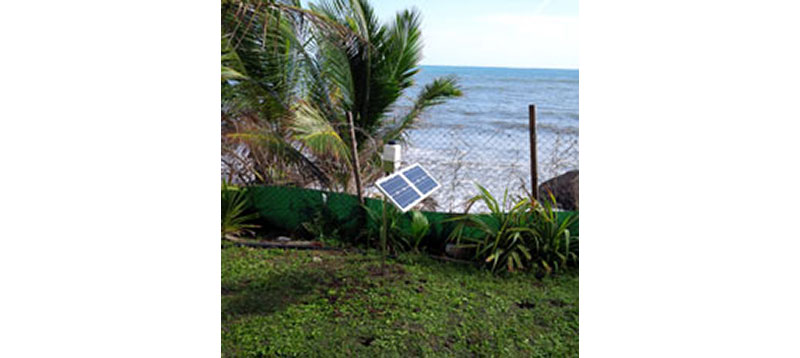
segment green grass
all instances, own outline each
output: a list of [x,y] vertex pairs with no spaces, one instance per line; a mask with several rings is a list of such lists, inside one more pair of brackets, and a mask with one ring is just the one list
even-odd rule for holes
[[[423,256],[403,256],[387,262],[387,275],[381,274],[380,257],[374,254],[309,251],[291,251],[229,247],[222,249],[222,355],[230,357],[316,357],[320,356],[363,357],[471,356],[490,357],[566,357],[578,355],[578,276],[575,272],[539,280],[528,274],[496,276],[467,265],[440,262]],[[321,262],[314,262],[313,256],[321,258]]]

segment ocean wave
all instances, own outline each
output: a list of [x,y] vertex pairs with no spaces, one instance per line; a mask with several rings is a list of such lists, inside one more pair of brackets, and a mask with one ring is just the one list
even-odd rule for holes
[[537,131],[549,132],[558,134],[575,135],[577,136],[579,133],[579,128],[575,126],[561,126],[556,124],[548,123],[537,123]]
[[579,120],[579,114],[574,112],[558,111],[537,110],[537,117],[540,118],[554,117],[558,119],[564,119]]

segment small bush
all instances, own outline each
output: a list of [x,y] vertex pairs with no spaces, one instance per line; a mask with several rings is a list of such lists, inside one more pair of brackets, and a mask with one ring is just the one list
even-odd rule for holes
[[539,268],[548,274],[572,266],[577,266],[578,260],[577,236],[571,236],[568,228],[578,220],[577,215],[572,215],[560,221],[555,210],[555,199],[550,195],[550,201],[536,202],[524,197],[509,201],[507,189],[501,203],[482,186],[476,185],[480,193],[468,201],[468,209],[477,202],[483,202],[490,211],[489,215],[475,215],[467,214],[448,220],[457,223],[448,240],[455,242],[460,247],[474,251],[474,259],[493,271],[503,268],[509,272],[533,268]]
[[235,238],[246,233],[253,234],[252,229],[260,227],[250,222],[258,217],[257,213],[248,213],[249,207],[249,203],[247,198],[243,189],[223,181],[221,191],[221,238]]
[[578,221],[578,214],[572,214],[560,221],[555,210],[556,205],[554,196],[550,194],[549,199],[534,204],[530,210],[533,215],[533,221],[530,227],[534,234],[530,247],[534,256],[537,260],[536,265],[548,272],[557,271],[571,266],[578,267],[578,236],[571,235],[569,228]]
[[[387,203],[386,206],[387,247],[393,254],[411,250],[418,252],[423,238],[430,232],[430,224],[424,214],[418,211],[412,211],[408,213],[403,213],[392,205]],[[383,217],[382,208],[374,209],[365,205],[364,208],[369,219],[366,229],[366,234],[370,237],[376,239],[380,238],[383,227]]]
[[[512,205],[508,200],[508,191],[506,191],[501,204],[483,187],[477,184],[480,194],[468,200],[468,208],[475,203],[481,201],[489,208],[490,212],[488,216],[466,215],[449,219],[458,223],[451,234],[450,239],[456,242],[460,247],[474,250],[474,258],[494,271],[502,267],[509,271],[525,269],[532,256],[528,249],[528,245],[534,233],[528,226],[530,219],[530,214],[527,210],[530,202],[525,197]],[[477,231],[477,235],[464,234],[468,227]]]
[[310,221],[303,222],[301,225],[306,234],[310,235],[312,239],[330,243],[337,242],[341,242],[340,227],[340,222],[330,208],[325,203],[317,208],[315,212],[312,215]]

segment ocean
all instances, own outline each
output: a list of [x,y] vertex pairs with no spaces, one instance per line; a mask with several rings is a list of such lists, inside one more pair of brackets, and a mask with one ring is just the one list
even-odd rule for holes
[[476,193],[474,183],[479,183],[501,198],[506,188],[512,194],[521,195],[530,190],[530,157],[528,105],[535,104],[537,116],[537,151],[539,183],[570,170],[578,168],[579,88],[579,70],[434,66],[423,66],[415,78],[415,84],[397,104],[394,115],[406,111],[422,86],[441,76],[456,75],[464,95],[431,108],[421,116],[418,129],[409,131],[409,140],[404,150],[404,165],[419,163],[426,167],[443,186],[434,196],[439,211],[460,211],[466,199]]

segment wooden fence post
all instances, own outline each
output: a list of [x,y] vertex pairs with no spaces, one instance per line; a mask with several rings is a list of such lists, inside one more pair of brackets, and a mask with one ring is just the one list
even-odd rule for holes
[[530,144],[531,176],[532,194],[533,198],[537,200],[539,199],[538,184],[537,150],[536,121],[535,105],[531,104],[529,107],[529,124]]
[[360,176],[360,165],[358,155],[357,147],[357,143],[355,135],[355,129],[354,124],[353,117],[352,113],[348,111],[347,116],[349,124],[349,128],[351,141],[351,151],[353,162],[353,173],[355,177],[355,181],[358,200],[359,200],[360,204],[364,205],[364,199],[362,194],[362,190]]

